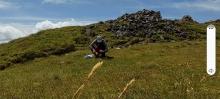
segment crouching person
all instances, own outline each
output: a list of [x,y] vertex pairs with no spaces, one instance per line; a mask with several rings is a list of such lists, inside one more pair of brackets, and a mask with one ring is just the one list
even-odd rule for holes
[[90,44],[89,48],[90,48],[92,52],[95,56],[95,57],[99,58],[97,57],[105,57],[106,55],[106,51],[107,53],[108,49],[107,45],[105,41],[102,37],[103,36],[97,36],[95,40]]

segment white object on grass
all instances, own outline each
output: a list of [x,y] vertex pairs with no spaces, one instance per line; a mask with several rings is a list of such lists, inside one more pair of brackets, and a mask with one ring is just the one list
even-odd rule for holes
[[84,58],[86,59],[93,58],[95,56],[92,54],[88,54],[90,55],[85,55]]
[[216,29],[214,25],[209,25],[207,28],[207,73],[210,75],[214,75],[216,71]]

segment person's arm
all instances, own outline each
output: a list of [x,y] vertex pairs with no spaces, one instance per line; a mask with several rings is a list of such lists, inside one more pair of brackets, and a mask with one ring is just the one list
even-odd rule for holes
[[95,49],[93,47],[96,40],[96,38],[89,46],[90,49]]

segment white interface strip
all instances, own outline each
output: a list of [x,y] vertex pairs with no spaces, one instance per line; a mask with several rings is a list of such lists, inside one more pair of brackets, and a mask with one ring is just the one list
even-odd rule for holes
[[214,75],[216,71],[216,29],[214,25],[209,25],[207,28],[207,73],[210,75]]

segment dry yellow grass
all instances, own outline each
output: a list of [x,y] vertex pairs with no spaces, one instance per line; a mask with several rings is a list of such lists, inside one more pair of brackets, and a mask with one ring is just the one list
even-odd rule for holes
[[103,62],[101,62],[103,61],[99,62],[95,65],[94,65],[92,69],[88,75],[84,82],[78,89],[74,94],[73,98],[79,98],[80,96],[79,92],[80,94],[80,92],[85,86],[88,82],[89,80],[95,72],[96,70],[102,66]]
[[133,79],[128,83],[127,84],[123,89],[123,91],[119,94],[118,99],[120,99],[123,94],[128,88],[131,84],[132,86],[132,83],[136,80],[134,79]]
[[90,79],[92,75],[93,75],[96,70],[97,69],[102,66],[103,62],[99,62],[94,66],[93,67],[87,78],[88,79]]
[[[79,94],[80,90],[82,90],[85,86],[85,84],[82,84],[74,94],[73,98],[74,98]],[[79,97],[79,96],[78,95],[78,97]]]

